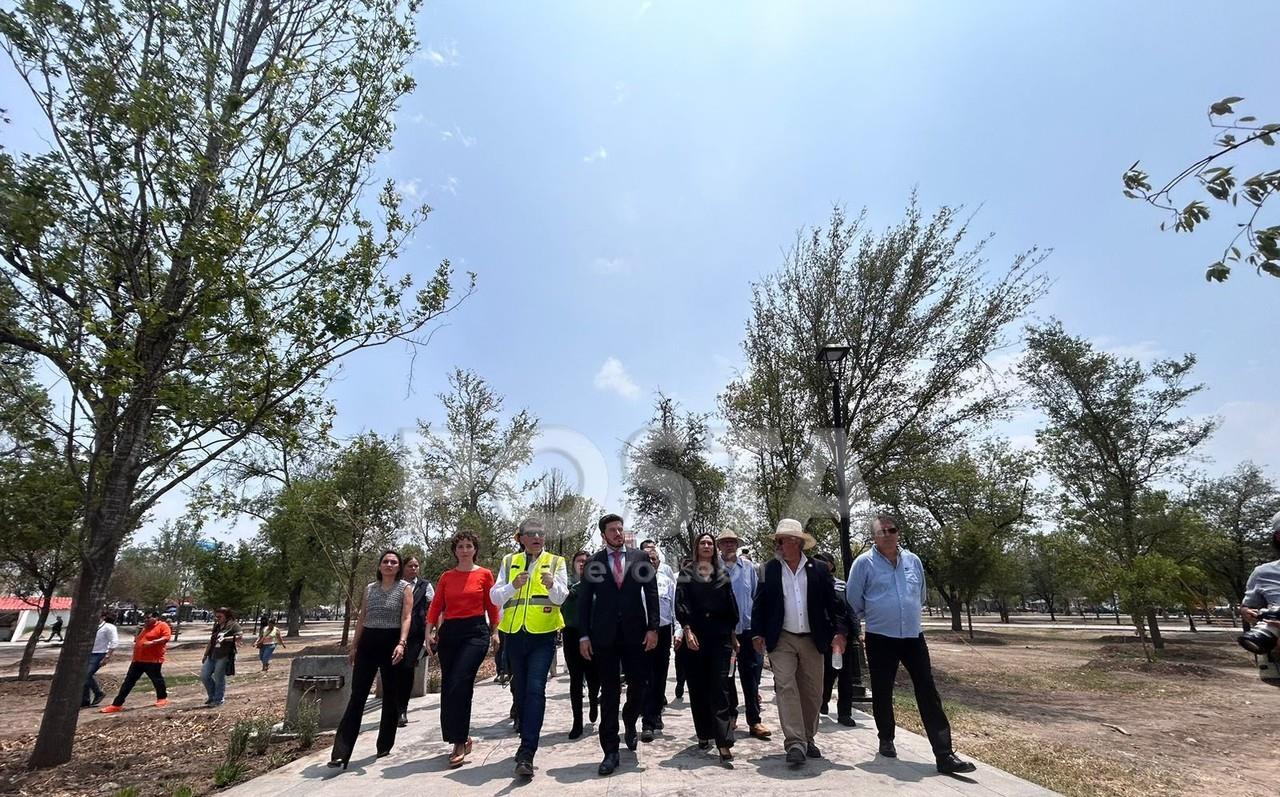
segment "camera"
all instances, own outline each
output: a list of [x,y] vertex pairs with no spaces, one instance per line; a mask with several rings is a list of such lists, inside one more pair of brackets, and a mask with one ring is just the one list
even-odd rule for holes
[[1267,620],[1280,621],[1280,605],[1273,605],[1260,610],[1258,616],[1258,623],[1252,628],[1237,638],[1238,643],[1246,650],[1256,655],[1265,656],[1272,651],[1280,640],[1280,630],[1266,623]]

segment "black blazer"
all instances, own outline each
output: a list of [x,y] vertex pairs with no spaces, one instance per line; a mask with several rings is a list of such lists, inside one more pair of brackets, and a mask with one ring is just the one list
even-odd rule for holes
[[415,666],[425,643],[425,633],[426,617],[429,605],[426,595],[427,580],[419,578],[413,590],[413,605],[411,611],[411,621],[409,630],[406,640],[406,648],[403,662],[409,667]]
[[[807,575],[808,615],[812,639],[819,652],[828,653],[833,637],[837,634],[848,636],[849,631],[846,616],[840,605],[830,570],[825,563],[808,558],[805,565]],[[754,635],[764,637],[767,650],[772,651],[777,645],[782,629],[784,613],[784,601],[781,568],[786,565],[776,558],[764,564],[763,574],[753,605],[751,628]]]
[[589,559],[585,565],[578,600],[578,629],[590,638],[592,645],[601,647],[617,644],[642,644],[646,631],[657,631],[659,624],[659,607],[656,574],[646,553],[636,550],[626,550],[624,557],[624,575],[621,588],[616,586],[607,548]]

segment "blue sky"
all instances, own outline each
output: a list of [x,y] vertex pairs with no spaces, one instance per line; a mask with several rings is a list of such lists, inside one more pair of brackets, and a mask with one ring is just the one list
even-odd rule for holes
[[[946,203],[977,209],[973,231],[996,234],[987,252],[995,270],[1032,245],[1055,250],[1044,266],[1055,285],[1035,310],[1113,350],[1144,355],[1197,352],[1199,376],[1211,386],[1191,409],[1224,416],[1225,426],[1206,450],[1218,472],[1247,457],[1280,465],[1275,304],[1280,282],[1241,270],[1225,285],[1207,284],[1201,276],[1231,233],[1226,224],[1190,236],[1159,232],[1159,212],[1120,196],[1120,174],[1137,158],[1158,178],[1205,154],[1213,138],[1203,115],[1208,103],[1235,93],[1264,121],[1280,118],[1274,59],[1249,34],[1277,27],[1280,12],[1268,4],[1215,7],[1189,3],[654,3],[429,3],[419,20],[422,49],[413,65],[419,87],[398,112],[396,146],[379,169],[435,209],[399,265],[425,277],[442,257],[478,274],[478,289],[418,357],[410,395],[407,352],[396,346],[351,360],[332,387],[340,433],[411,429],[416,417],[439,418],[437,394],[454,365],[475,369],[509,400],[540,417],[561,443],[582,448],[609,468],[589,490],[613,505],[620,494],[619,442],[643,426],[659,387],[695,410],[708,411],[737,366],[752,282],[775,269],[799,227],[824,223],[834,202],[866,209],[876,229],[897,221],[914,186],[927,210]],[[1035,420],[1024,416],[1007,431],[1027,436]],[[4,71],[0,92],[15,93],[14,76]],[[21,136],[28,120],[16,115],[10,134]]]

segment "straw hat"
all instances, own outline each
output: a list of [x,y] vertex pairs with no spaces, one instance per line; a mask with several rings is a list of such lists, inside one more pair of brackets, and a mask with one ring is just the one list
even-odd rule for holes
[[733,540],[740,543],[741,539],[732,528],[725,527],[716,538],[717,543],[722,540]]
[[784,518],[779,522],[774,535],[774,541],[777,542],[781,536],[790,536],[802,540],[804,549],[810,549],[816,545],[816,539],[805,531],[803,526],[799,521],[789,518]]

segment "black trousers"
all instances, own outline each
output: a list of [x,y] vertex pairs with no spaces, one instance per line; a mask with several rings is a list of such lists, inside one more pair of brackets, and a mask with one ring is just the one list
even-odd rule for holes
[[475,678],[489,648],[489,635],[487,619],[483,614],[473,617],[445,620],[440,627],[438,653],[441,672],[441,692],[440,717],[443,741],[462,745],[468,740]]
[[619,709],[621,701],[621,673],[625,672],[627,691],[625,704],[621,706],[622,720],[628,728],[633,728],[640,714],[648,678],[648,670],[642,638],[631,642],[616,641],[610,645],[596,647],[593,642],[593,656],[599,675],[601,692],[600,701],[600,720],[598,731],[601,748],[607,754],[619,752]]
[[337,728],[331,758],[345,760],[349,759],[359,734],[364,712],[375,676],[381,675],[383,693],[377,747],[377,751],[389,751],[394,746],[402,700],[400,692],[404,681],[401,668],[392,664],[391,658],[400,637],[399,628],[364,628],[359,639],[351,681],[351,693],[347,707]]
[[130,665],[117,694],[113,700],[113,706],[123,706],[127,697],[141,677],[145,674],[152,682],[158,700],[167,698],[167,687],[161,671],[162,664],[154,662],[139,662],[133,661]]
[[672,649],[672,625],[659,627],[657,644],[654,649],[645,654],[648,660],[649,674],[643,709],[642,724],[644,728],[659,729],[663,727],[662,714]]
[[[676,679],[675,693],[679,696],[683,696],[686,684],[686,677],[688,666],[688,650],[686,646],[682,644],[679,648],[674,651],[674,664]],[[736,691],[734,698],[736,701]]]
[[832,665],[832,654],[829,650],[824,657],[824,666],[823,705],[829,706],[831,696],[834,688],[837,698],[837,717],[843,718],[852,716],[853,691],[856,655],[850,650],[843,655],[842,669],[836,670]]
[[498,631],[498,644],[495,653],[495,671],[496,675],[511,675],[510,665],[507,656],[506,644],[507,638],[507,633],[502,631]]
[[701,739],[714,739],[718,747],[731,747],[735,741],[729,729],[732,713],[729,696],[732,644],[728,637],[716,638],[699,638],[699,649],[688,653],[687,672],[689,700],[697,737]]
[[[745,705],[745,710],[748,726],[755,725],[761,722],[761,710],[758,696],[763,664],[762,657],[756,652],[752,643],[752,633],[748,631],[737,635],[740,646],[738,653],[738,679],[741,684],[743,694],[741,703]],[[730,675],[727,682],[731,704],[731,718],[738,718],[740,705],[737,685]]]
[[580,650],[581,630],[566,626],[563,631],[563,646],[566,663],[570,678],[569,689],[572,713],[574,725],[581,725],[583,720],[583,696],[585,683],[590,708],[596,708],[599,700],[600,686],[596,662],[583,659]]
[[953,752],[950,726],[933,679],[927,645],[923,634],[913,638],[895,638],[872,633],[865,633],[865,645],[872,692],[873,713],[879,738],[883,740],[893,740],[896,727],[893,706],[893,688],[899,664],[905,667],[912,681],[919,712],[935,755],[940,756]]

